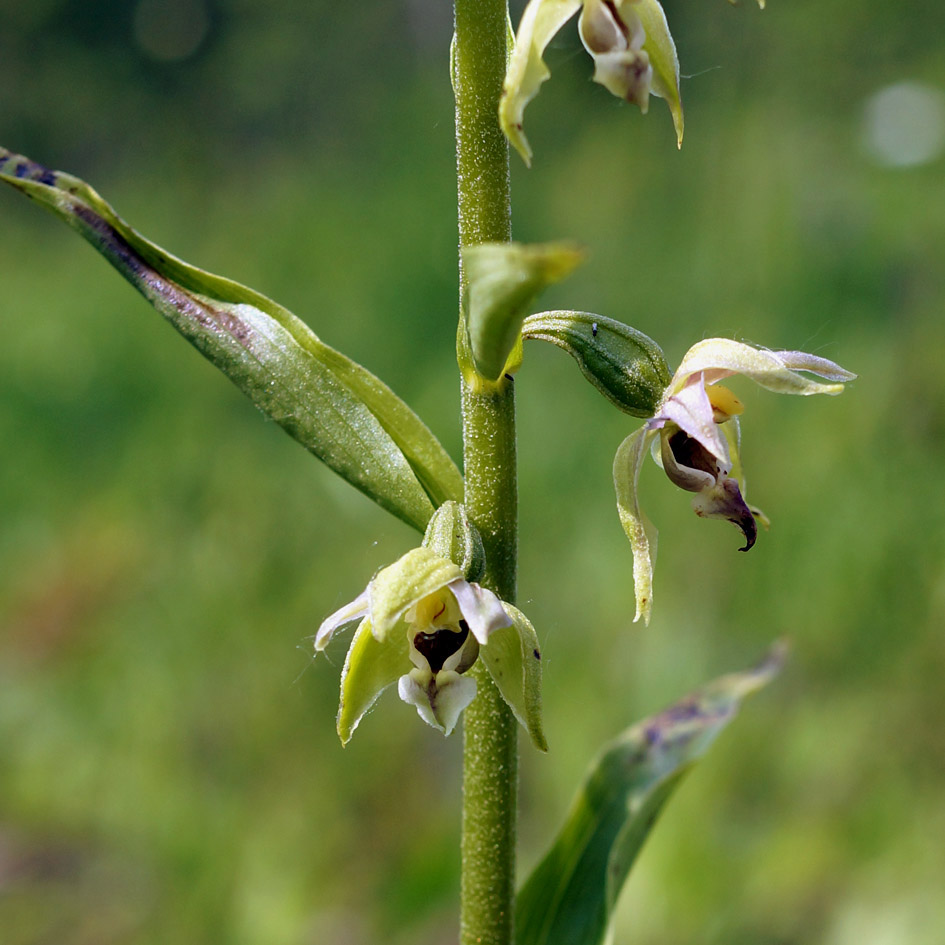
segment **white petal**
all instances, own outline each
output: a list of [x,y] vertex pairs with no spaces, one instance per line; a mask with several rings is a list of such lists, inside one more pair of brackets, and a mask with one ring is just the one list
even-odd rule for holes
[[585,49],[592,55],[614,53],[630,49],[636,51],[642,47],[645,39],[643,27],[631,3],[622,4],[626,9],[619,9],[601,0],[585,0],[579,21],[579,34]]
[[642,51],[625,50],[620,52],[594,54],[595,67],[593,80],[607,89],[611,94],[632,104],[638,105],[643,115],[647,113],[653,75],[653,71],[646,53]]
[[794,370],[802,370],[814,373],[828,380],[839,382],[850,381],[856,379],[857,375],[848,371],[830,360],[800,351],[778,351],[774,352],[787,368]]
[[776,352],[757,348],[728,339],[705,339],[689,349],[678,368],[669,387],[669,395],[674,395],[684,387],[694,374],[703,373],[706,384],[711,384],[734,374],[742,374],[766,389],[781,393],[806,395],[840,393],[843,387],[842,383],[823,384],[795,372],[792,367],[818,374],[829,379],[849,380],[848,372],[831,362],[802,352]]
[[602,0],[585,0],[579,21],[579,32],[585,48],[594,59],[595,69],[593,79],[617,97],[639,105],[642,111],[646,113],[653,71],[646,53],[641,50],[646,35],[631,2],[622,11]]
[[460,648],[443,662],[442,669],[454,671],[461,674],[470,668],[476,661],[480,652],[480,646],[473,634],[469,633]]
[[472,701],[476,694],[477,688],[475,680],[449,671],[442,671],[426,686],[419,684],[413,673],[421,674],[416,670],[410,674],[402,676],[398,681],[398,694],[403,701],[414,706],[423,720],[446,735],[450,734],[455,727],[461,713]]
[[702,373],[690,377],[681,389],[666,399],[660,409],[658,420],[672,422],[706,448],[726,470],[730,467],[730,458],[726,441],[714,419],[713,409],[704,386]]
[[426,688],[416,681],[411,673],[400,677],[398,681],[398,694],[401,700],[408,704],[416,707],[419,715],[430,725],[444,732],[444,730],[437,720],[432,711]]
[[367,616],[368,612],[368,593],[366,589],[356,598],[339,609],[324,620],[319,627],[315,639],[315,647],[316,653],[325,650],[335,630],[347,624]]
[[460,580],[455,580],[446,586],[452,592],[467,623],[472,634],[481,645],[487,645],[489,635],[495,630],[505,627],[511,626],[512,622],[502,605],[500,599],[492,592],[476,584]]
[[652,604],[652,578],[655,561],[657,532],[643,513],[638,501],[638,483],[640,471],[646,456],[648,441],[656,433],[644,426],[626,438],[618,449],[614,461],[613,472],[620,522],[630,542],[633,556],[633,574],[636,604],[635,622],[642,618],[648,625]]

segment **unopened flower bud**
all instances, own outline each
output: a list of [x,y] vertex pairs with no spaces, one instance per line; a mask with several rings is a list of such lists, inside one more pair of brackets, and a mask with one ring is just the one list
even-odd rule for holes
[[465,507],[456,502],[450,501],[445,503],[436,510],[427,527],[422,544],[441,557],[453,562],[461,568],[467,581],[477,582],[481,579],[485,566],[485,555],[480,534],[469,520]]
[[585,377],[614,405],[633,416],[647,418],[653,415],[672,376],[662,351],[654,341],[642,333],[618,321],[586,312],[554,311],[529,316],[523,326],[523,337],[552,343],[566,351],[574,358]]

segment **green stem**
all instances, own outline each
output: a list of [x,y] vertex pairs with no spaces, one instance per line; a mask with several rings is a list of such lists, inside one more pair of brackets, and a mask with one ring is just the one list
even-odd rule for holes
[[[461,945],[510,945],[513,941],[517,782],[517,722],[480,661],[474,668],[479,694],[464,714],[463,810],[462,820]],[[471,518],[481,530],[487,559],[485,583],[507,600],[515,599],[516,515],[514,411],[511,383],[505,390],[484,396],[463,390],[466,457],[466,502]]]
[[[464,713],[464,758],[462,842],[461,945],[513,945],[517,777],[517,731],[515,719],[480,663],[474,669],[479,695]],[[455,29],[452,76],[456,101],[458,207],[460,246],[507,240],[511,238],[511,219],[508,146],[497,122],[497,107],[506,65],[508,17],[506,0],[455,0]],[[504,379],[496,391],[475,392],[464,383],[462,392],[464,447],[465,503],[471,519],[481,532],[488,565],[482,582],[510,603],[516,598],[517,506],[514,393],[512,379]],[[460,271],[461,291],[466,283]]]

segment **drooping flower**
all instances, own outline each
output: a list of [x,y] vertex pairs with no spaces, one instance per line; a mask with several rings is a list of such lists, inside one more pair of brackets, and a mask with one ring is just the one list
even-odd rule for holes
[[532,152],[523,130],[523,111],[550,73],[542,58],[545,49],[556,33],[580,8],[579,33],[583,44],[595,63],[594,80],[618,97],[637,105],[646,114],[651,92],[666,99],[671,111],[679,145],[683,135],[683,117],[679,88],[679,69],[675,46],[662,8],[658,0],[530,0],[522,16],[503,86],[499,109],[500,126],[528,166]]
[[[829,360],[799,351],[769,351],[726,339],[706,339],[689,349],[667,387],[653,417],[620,444],[613,464],[619,517],[632,546],[637,620],[649,621],[652,604],[652,578],[656,549],[656,531],[641,510],[638,498],[639,476],[648,448],[674,484],[695,494],[692,505],[699,516],[728,519],[742,530],[746,552],[755,543],[758,521],[767,524],[762,512],[747,505],[739,455],[740,439],[738,417],[743,407],[733,393],[717,382],[737,373],[746,376],[765,389],[780,393],[805,395],[841,393],[844,383],[856,376]],[[823,383],[798,372],[816,375],[831,383]]]
[[337,727],[343,744],[349,740],[360,721],[384,690],[396,682],[401,699],[415,707],[422,719],[448,736],[477,692],[476,680],[465,675],[480,656],[502,695],[539,748],[546,749],[540,723],[540,657],[536,633],[525,615],[480,585],[466,580],[460,567],[426,547],[413,548],[393,564],[379,571],[360,595],[324,620],[315,637],[315,653],[325,650],[335,632],[347,624],[359,621],[343,667]]

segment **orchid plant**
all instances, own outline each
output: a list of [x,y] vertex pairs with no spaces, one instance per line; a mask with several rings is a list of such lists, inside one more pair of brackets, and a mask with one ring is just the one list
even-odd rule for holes
[[619,520],[629,539],[637,620],[651,621],[656,534],[638,502],[638,478],[648,450],[673,485],[692,494],[697,515],[729,520],[742,532],[746,552],[768,519],[747,501],[739,454],[741,401],[719,381],[740,373],[768,391],[801,395],[837,394],[854,375],[825,358],[797,351],[772,351],[728,339],[701,339],[672,372],[657,342],[615,318],[583,311],[534,311],[537,295],[581,264],[583,250],[565,241],[523,246],[510,241],[509,143],[528,164],[534,155],[523,130],[523,110],[550,74],[542,56],[551,39],[577,13],[580,39],[594,60],[594,80],[646,113],[651,92],[667,101],[680,145],[684,124],[678,62],[666,15],[656,0],[529,0],[516,35],[510,32],[506,0],[456,0],[451,66],[456,109],[460,300],[456,356],[462,384],[463,472],[418,416],[378,378],[321,340],[303,321],[256,291],[185,263],[144,238],[84,181],[0,148],[0,178],[65,221],[97,250],[179,331],[287,432],[350,484],[423,535],[421,542],[375,574],[355,577],[350,590],[365,589],[321,622],[313,641],[317,655],[347,626],[356,624],[342,671],[337,731],[344,745],[390,686],[432,728],[447,736],[464,720],[464,773],[460,931],[461,943],[593,945],[606,939],[618,893],[658,813],[682,777],[736,711],[742,698],[768,681],[782,660],[777,647],[756,668],[719,679],[671,708],[626,730],[598,756],[550,850],[516,894],[514,882],[518,725],[538,750],[548,750],[542,725],[540,635],[516,605],[517,498],[514,389],[523,368],[524,342],[545,341],[563,349],[610,405],[644,422],[617,447],[613,470]]

